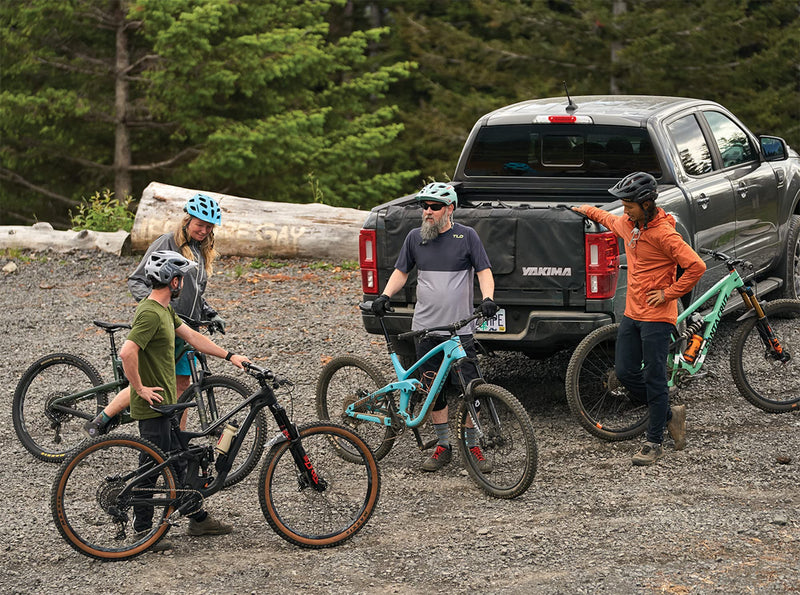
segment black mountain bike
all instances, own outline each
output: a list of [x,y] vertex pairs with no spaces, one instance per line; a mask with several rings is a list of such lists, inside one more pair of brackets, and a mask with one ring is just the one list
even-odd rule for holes
[[[131,325],[94,321],[95,325],[105,331],[109,340],[109,352],[114,380],[104,382],[95,367],[83,357],[67,353],[53,353],[40,358],[27,369],[18,383],[13,397],[12,414],[15,431],[26,450],[39,460],[58,463],[87,439],[82,430],[84,424],[95,417],[117,393],[128,385],[118,354],[115,333],[121,330],[129,330]],[[178,398],[179,403],[194,401],[198,408],[189,410],[185,420],[188,430],[204,430],[223,413],[230,411],[252,393],[252,389],[236,378],[211,373],[205,354],[194,352],[195,357],[189,357],[192,383]],[[226,487],[242,480],[254,469],[263,453],[268,427],[263,411],[255,420],[226,481]],[[215,323],[208,321],[194,321],[183,318],[193,328],[205,327],[211,335],[217,330]],[[107,430],[134,421],[126,411],[115,418]],[[187,344],[186,351],[193,351]]]
[[[180,430],[179,417],[185,409],[197,406],[193,402],[151,407],[171,419],[172,430],[182,447],[167,454],[147,440],[129,435],[113,434],[94,440],[69,456],[61,466],[51,489],[51,510],[58,531],[71,547],[84,555],[103,560],[123,560],[142,554],[162,539],[176,519],[201,509],[204,499],[221,490],[248,431],[264,407],[269,408],[281,432],[273,439],[260,473],[258,488],[261,509],[271,527],[284,539],[296,545],[309,548],[333,547],[351,538],[366,524],[375,508],[380,493],[380,476],[375,457],[365,442],[351,430],[325,421],[296,427],[275,397],[275,389],[292,385],[270,371],[245,362],[245,370],[258,381],[261,389],[199,433]],[[206,443],[192,444],[192,440],[206,438],[247,407],[247,415],[224,455]],[[134,510],[152,507],[153,525],[144,535],[133,530]],[[338,454],[347,451],[347,460]]]

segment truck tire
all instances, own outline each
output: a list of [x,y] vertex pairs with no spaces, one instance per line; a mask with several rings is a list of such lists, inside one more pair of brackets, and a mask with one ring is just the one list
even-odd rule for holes
[[788,224],[787,242],[782,260],[778,270],[780,275],[784,282],[781,292],[781,297],[788,299],[800,299],[800,215],[794,214],[790,216]]

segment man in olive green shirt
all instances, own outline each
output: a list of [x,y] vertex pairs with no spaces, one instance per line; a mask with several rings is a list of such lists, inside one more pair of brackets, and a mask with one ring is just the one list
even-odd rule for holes
[[[248,358],[228,352],[210,339],[185,325],[176,315],[170,303],[180,293],[184,275],[197,265],[174,251],[154,251],[149,257],[144,269],[153,288],[148,298],[141,301],[136,310],[132,327],[120,351],[124,371],[131,387],[131,416],[138,421],[140,435],[168,452],[178,447],[174,442],[169,419],[150,408],[151,404],[171,404],[177,401],[175,373],[174,344],[176,335],[203,353],[223,358],[240,368]],[[190,515],[188,535],[219,535],[232,532],[232,527],[212,518],[204,509]],[[148,532],[152,525],[153,507],[134,507],[134,529],[137,533]],[[185,471],[179,468],[179,474]]]

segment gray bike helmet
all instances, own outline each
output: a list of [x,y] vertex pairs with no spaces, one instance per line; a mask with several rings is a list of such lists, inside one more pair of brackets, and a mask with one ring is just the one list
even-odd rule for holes
[[145,265],[145,273],[148,279],[152,282],[157,282],[167,286],[173,278],[177,276],[183,277],[192,270],[197,267],[197,263],[186,258],[174,251],[166,250],[159,250],[151,253]]
[[416,197],[417,201],[427,200],[440,202],[446,205],[457,205],[458,198],[454,187],[449,184],[435,182],[427,185],[419,191]]
[[198,193],[188,200],[183,210],[190,215],[206,222],[216,225],[221,224],[221,210],[216,200],[206,195]]
[[639,205],[648,200],[655,201],[657,197],[657,182],[653,176],[645,172],[635,172],[623,178],[607,191],[612,195],[624,201],[630,201],[638,203]]

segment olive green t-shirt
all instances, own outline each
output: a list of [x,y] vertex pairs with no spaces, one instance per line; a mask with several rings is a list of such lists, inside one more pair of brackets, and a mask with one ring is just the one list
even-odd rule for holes
[[[136,310],[131,330],[127,336],[127,340],[131,340],[140,348],[138,367],[139,375],[144,386],[164,388],[160,392],[164,400],[159,404],[172,404],[176,402],[175,354],[174,349],[175,329],[183,323],[175,313],[171,305],[165,308],[159,303],[149,298],[141,301]],[[148,419],[158,417],[158,413],[149,408],[149,404],[137,394],[132,388],[130,405],[131,415],[136,420]]]

